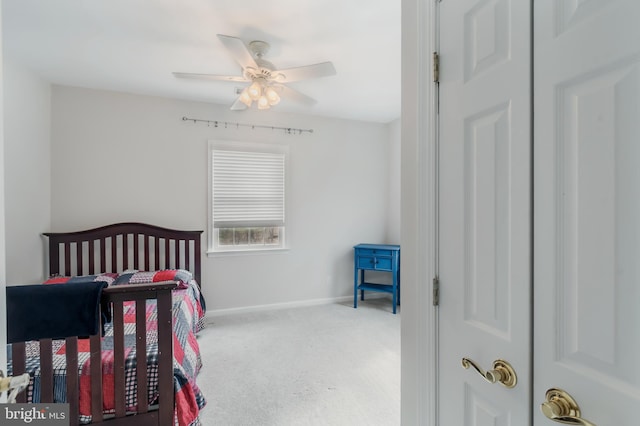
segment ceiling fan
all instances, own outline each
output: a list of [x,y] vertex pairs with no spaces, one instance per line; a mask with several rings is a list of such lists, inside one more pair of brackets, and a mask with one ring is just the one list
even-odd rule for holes
[[278,70],[273,64],[262,57],[268,52],[270,46],[267,42],[255,40],[246,45],[242,40],[236,37],[218,34],[217,36],[229,51],[232,56],[242,69],[242,76],[236,76],[173,72],[174,77],[248,83],[252,83],[238,92],[239,96],[231,106],[231,110],[243,110],[249,107],[255,102],[259,109],[267,109],[279,103],[281,96],[306,105],[312,105],[316,103],[314,99],[302,93],[287,86],[287,83],[308,79],[336,75],[336,70],[331,62],[324,62],[311,65]]

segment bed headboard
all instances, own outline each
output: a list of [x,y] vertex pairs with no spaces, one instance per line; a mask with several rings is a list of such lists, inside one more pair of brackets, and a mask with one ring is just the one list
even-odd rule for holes
[[109,272],[120,272],[130,269],[135,269],[148,271],[164,269],[186,269],[191,271],[199,285],[201,284],[201,235],[203,231],[189,231],[169,229],[142,223],[119,223],[82,231],[63,233],[43,233],[49,239],[49,275],[88,275]]

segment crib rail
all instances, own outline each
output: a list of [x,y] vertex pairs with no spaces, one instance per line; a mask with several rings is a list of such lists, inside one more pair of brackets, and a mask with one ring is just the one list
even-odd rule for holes
[[[114,386],[115,418],[108,420],[107,424],[113,426],[131,424],[134,420],[136,425],[159,425],[159,419],[169,419],[173,417],[174,401],[173,375],[172,298],[171,290],[177,287],[176,282],[162,282],[160,283],[117,286],[106,288],[102,295],[103,300],[112,304],[114,343]],[[129,301],[136,301],[136,347],[146,347],[146,303],[148,299],[157,299],[158,337],[158,389],[159,393],[158,412],[149,412],[147,392],[147,368],[136,368],[138,410],[135,417],[127,416],[125,402],[125,361],[123,303]],[[92,424],[99,425],[106,419],[103,414],[102,357],[101,339],[100,335],[89,336],[90,344],[91,406]],[[79,424],[79,388],[78,337],[72,336],[65,339],[67,369],[66,384],[67,400],[70,405],[70,425]],[[41,403],[54,403],[53,339],[40,339]],[[14,376],[26,372],[26,344],[22,342],[12,344],[12,367]],[[147,366],[146,350],[137,350],[137,366]],[[17,396],[17,402],[26,402],[26,396],[24,392]]]

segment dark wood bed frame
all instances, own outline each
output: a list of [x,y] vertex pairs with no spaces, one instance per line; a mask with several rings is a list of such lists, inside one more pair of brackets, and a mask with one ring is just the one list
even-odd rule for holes
[[[103,402],[101,344],[101,335],[90,336],[91,412],[93,425],[125,426],[129,425],[144,426],[149,425],[164,426],[173,424],[174,404],[172,326],[172,303],[171,290],[177,286],[175,282],[129,285],[106,288],[103,292],[103,301],[113,304],[115,415],[103,415]],[[117,272],[132,269],[146,270],[175,269],[186,269],[191,271],[199,284],[201,276],[201,231],[181,231],[140,223],[120,223],[84,231],[65,233],[44,233],[49,241],[49,275],[62,275],[69,276]],[[148,404],[138,404],[137,414],[127,413],[125,405],[125,380],[123,302],[132,300],[143,309],[136,309],[136,343],[146,348],[146,332],[145,305],[147,299],[157,299],[159,361],[158,366],[159,401],[157,409],[151,410]],[[78,336],[66,337],[67,396],[70,406],[70,425],[79,424]],[[53,402],[52,339],[40,339],[41,403]],[[13,343],[12,348],[13,376],[25,372],[26,356],[25,343]],[[137,369],[137,401],[147,401],[147,368]],[[137,351],[137,365],[147,365],[146,351]],[[17,402],[26,402],[25,392],[18,395]]]

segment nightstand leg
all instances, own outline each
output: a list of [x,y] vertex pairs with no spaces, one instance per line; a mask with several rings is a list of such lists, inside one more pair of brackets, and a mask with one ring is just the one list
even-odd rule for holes
[[394,274],[393,278],[392,293],[393,313],[394,314],[396,314],[396,311],[398,299],[398,285],[397,274]]
[[354,300],[353,305],[354,309],[357,308],[358,284],[358,270],[356,266],[354,274]]
[[401,297],[401,285],[400,266],[400,261],[398,258],[397,271],[397,292],[398,296],[397,300],[397,304],[400,305]]
[[397,300],[397,288],[395,283],[394,282],[393,287],[392,301],[393,309],[393,314],[396,314]]

